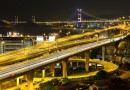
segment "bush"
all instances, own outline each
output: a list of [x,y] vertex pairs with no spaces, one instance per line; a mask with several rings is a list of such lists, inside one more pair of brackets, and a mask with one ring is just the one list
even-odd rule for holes
[[43,90],[59,90],[53,86],[54,85],[48,84],[40,84],[40,89]]
[[109,88],[111,89],[109,90],[130,90],[125,88],[127,88],[127,87],[126,83],[120,78],[112,78],[110,82],[111,82],[111,84]]
[[59,80],[55,78],[56,79],[52,79],[51,81],[53,85],[57,85],[59,82]]
[[16,88],[15,90],[22,90],[20,88]]
[[116,73],[116,76],[119,76],[123,73],[119,71],[118,71],[114,72]]
[[128,70],[130,70],[130,63],[125,62],[127,63],[125,63],[125,68]]
[[55,83],[56,79],[54,80],[54,79],[45,83],[41,83],[39,86],[41,90],[59,90],[53,86],[53,83]]
[[95,79],[107,79],[108,78],[108,74],[105,70],[101,70],[96,74]]
[[60,81],[62,86],[63,85],[64,85],[69,83],[69,79],[67,78],[62,78]]

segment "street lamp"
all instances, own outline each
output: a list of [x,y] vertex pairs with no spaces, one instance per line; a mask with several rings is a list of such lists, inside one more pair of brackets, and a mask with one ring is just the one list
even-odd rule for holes
[[4,53],[4,44],[5,42],[3,40],[2,45],[2,53]]
[[61,37],[62,30],[59,30],[58,34],[59,32],[59,35],[57,36]]
[[68,36],[72,33],[70,31],[65,34]]
[[81,32],[84,33],[84,30]]
[[61,30],[58,32],[61,33],[63,31]]
[[67,37],[69,33],[66,33]]
[[[57,60],[58,62],[58,51],[59,53],[58,46],[58,41],[56,39],[55,43],[56,41],[56,48]],[[59,63],[55,64],[59,66]]]
[[56,41],[56,51],[58,54],[58,41],[56,39],[55,43]]
[[47,40],[47,36],[44,32],[43,37],[46,41]]
[[126,25],[125,18],[125,16],[122,17],[122,18],[124,22],[124,25]]

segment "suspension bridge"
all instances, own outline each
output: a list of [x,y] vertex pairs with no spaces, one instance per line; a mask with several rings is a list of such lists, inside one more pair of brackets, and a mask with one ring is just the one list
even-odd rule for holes
[[[32,16],[32,22],[38,24],[54,24],[61,23],[72,24],[76,24],[78,28],[79,23],[112,23],[119,22],[117,23],[126,22],[130,22],[130,20],[128,19],[104,19],[91,14],[81,9],[77,9],[72,15],[65,20],[63,21],[52,21],[48,22],[40,21],[36,21],[36,17],[34,16]],[[17,16],[15,16],[15,20],[13,21],[1,20],[4,22],[8,24],[14,24],[23,23],[27,23],[27,21],[19,21],[19,17]],[[86,17],[88,19],[83,19],[83,17]]]

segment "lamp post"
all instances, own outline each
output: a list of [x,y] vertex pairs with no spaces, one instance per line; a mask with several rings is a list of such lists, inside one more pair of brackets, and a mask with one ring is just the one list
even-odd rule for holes
[[44,32],[43,37],[45,40],[45,35],[46,35]]
[[61,37],[62,30],[60,30],[59,33],[59,37]]
[[84,33],[84,30],[81,32]]
[[4,47],[5,49],[4,44],[5,42],[3,40],[2,45],[2,53],[4,53],[5,52]]
[[124,25],[126,25],[125,18],[125,16],[122,17],[122,18],[124,22],[123,21]]
[[55,43],[56,41],[56,51],[58,55],[58,41],[56,39]]
[[[57,60],[58,62],[58,51],[59,53],[58,46],[58,41],[56,39],[55,43],[56,41],[56,48]],[[56,65],[59,66],[61,64],[57,63]]]

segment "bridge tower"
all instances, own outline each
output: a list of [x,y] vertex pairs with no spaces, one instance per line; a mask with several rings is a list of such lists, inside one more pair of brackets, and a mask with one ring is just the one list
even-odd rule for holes
[[15,23],[18,23],[19,22],[18,17],[19,16],[15,16]]
[[78,17],[77,26],[76,24],[77,28],[80,28],[82,20],[82,9],[77,9]]
[[82,22],[82,9],[77,9],[78,15],[78,22]]
[[35,16],[32,16],[32,22],[35,23]]

